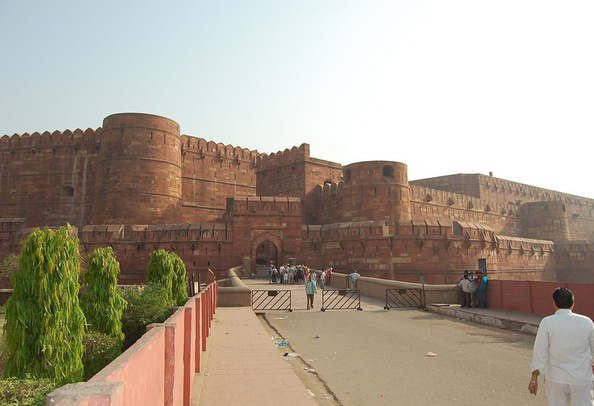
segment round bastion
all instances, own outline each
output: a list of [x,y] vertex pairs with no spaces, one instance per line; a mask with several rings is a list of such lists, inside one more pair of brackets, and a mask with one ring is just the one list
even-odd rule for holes
[[343,221],[363,221],[372,219],[384,219],[392,221],[399,220],[410,220],[411,216],[410,203],[410,194],[407,164],[391,161],[365,161],[351,164],[343,167],[343,209]]
[[178,123],[168,118],[149,114],[135,113],[121,113],[108,116],[103,121],[103,126],[100,132],[100,147],[98,163],[97,198],[93,208],[91,224],[133,224],[178,223],[181,219],[182,180],[181,159],[181,142],[180,127]]

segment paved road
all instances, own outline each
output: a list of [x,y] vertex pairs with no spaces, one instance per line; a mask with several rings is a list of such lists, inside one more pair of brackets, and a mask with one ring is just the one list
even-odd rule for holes
[[[320,294],[316,298],[316,310],[305,310],[304,286],[277,285],[273,288],[293,289],[293,312],[266,312],[265,319],[290,345],[290,351],[298,353],[310,368],[314,369],[338,401],[325,404],[357,405],[456,405],[546,405],[544,392],[535,397],[528,393],[527,386],[530,375],[529,367],[534,336],[527,334],[487,327],[415,309],[401,309],[383,310],[383,301],[371,298],[362,298],[363,311],[351,310],[320,311]],[[269,289],[266,281],[251,280],[247,284],[253,289]],[[317,398],[318,404],[323,405],[325,400]]]

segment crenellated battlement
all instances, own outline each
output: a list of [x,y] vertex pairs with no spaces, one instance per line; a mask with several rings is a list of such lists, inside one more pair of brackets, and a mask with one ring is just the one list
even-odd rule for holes
[[499,235],[497,238],[498,248],[499,252],[511,254],[511,253],[528,254],[532,255],[537,254],[543,255],[546,254],[552,254],[555,250],[555,243],[547,240],[533,239]]
[[271,197],[261,196],[246,196],[248,197],[236,198],[229,198],[227,202],[227,211],[232,215],[244,215],[249,214],[260,215],[264,214],[301,215],[301,199],[293,197],[285,197],[275,196]]
[[485,213],[490,213],[505,216],[516,216],[520,207],[514,203],[499,203],[465,195],[440,190],[422,186],[410,185],[411,201],[431,205],[443,206],[462,210],[481,211]]
[[257,158],[256,163],[258,171],[266,170],[280,166],[292,164],[305,161],[310,158],[310,145],[305,143],[298,147],[294,147],[268,155],[266,154],[262,154]]
[[485,243],[496,243],[496,235],[495,231],[485,224],[460,221],[436,220],[401,220],[396,222],[396,229],[395,236],[415,236],[419,238],[448,238],[470,241],[479,241]]
[[573,205],[594,207],[594,199],[577,196],[539,187],[524,184],[508,180],[480,174],[458,174],[411,181],[411,186],[423,186],[435,189],[453,192],[482,199],[488,201],[520,205],[529,202],[558,200]]
[[343,239],[356,240],[370,238],[384,237],[388,236],[388,222],[384,220],[377,220],[373,221],[343,222],[323,225],[316,229],[307,230],[309,238],[317,237],[323,240]]
[[341,195],[343,188],[343,181],[337,182],[330,181],[323,184],[316,186],[316,192],[318,199],[322,200],[326,200],[334,198],[338,198],[342,196]]
[[201,241],[227,241],[232,227],[229,223],[185,223],[183,224],[151,225],[87,225],[82,228],[81,241],[88,243],[92,243],[125,241],[133,243],[136,242],[173,242],[177,241],[182,242],[192,241],[196,242]]
[[581,254],[590,253],[594,253],[594,242],[588,241],[564,241],[562,242],[555,243],[555,247],[557,250],[557,252],[563,252],[567,255],[572,255],[572,253],[577,253]]
[[479,174],[478,177],[484,191],[491,191],[497,193],[499,192],[510,197],[510,201],[517,197],[516,204],[538,201],[547,201],[558,200],[563,201],[569,204],[594,206],[594,199],[577,196],[539,187],[524,184],[508,180],[488,176]]
[[194,153],[199,155],[203,159],[207,156],[216,156],[227,159],[239,159],[245,161],[255,162],[256,158],[260,155],[257,150],[251,150],[237,146],[233,146],[228,144],[216,143],[202,138],[184,134],[182,137],[182,153]]
[[55,131],[51,133],[47,131],[41,133],[37,132],[31,133],[15,134],[11,136],[5,135],[0,138],[0,149],[37,148],[48,148],[64,146],[71,146],[81,143],[85,144],[99,142],[99,135],[101,128],[94,130],[90,128],[84,131],[79,128],[75,130]]

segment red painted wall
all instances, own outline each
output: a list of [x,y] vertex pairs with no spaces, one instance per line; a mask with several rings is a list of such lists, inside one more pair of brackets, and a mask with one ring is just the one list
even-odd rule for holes
[[[60,388],[51,393],[53,405],[86,406],[90,404],[105,404],[107,398],[113,402],[117,395],[124,398],[124,405],[180,405],[189,406],[192,398],[192,381],[195,373],[200,372],[200,353],[206,350],[206,339],[210,334],[210,322],[215,314],[217,282],[214,282],[197,295],[189,299],[185,306],[178,308],[174,314],[162,324],[151,325],[146,334],[115,360],[86,383],[71,384],[69,389]],[[96,385],[109,382],[123,383],[124,388],[114,392],[109,386]],[[80,391],[73,390],[72,386],[79,387]],[[123,404],[120,402],[108,404]]]
[[487,301],[490,307],[536,314],[547,316],[553,314],[555,310],[553,303],[552,294],[555,288],[560,287],[565,287],[571,290],[575,296],[575,303],[574,312],[582,314],[594,319],[594,284],[561,283],[557,282],[517,281],[490,280],[487,296]]

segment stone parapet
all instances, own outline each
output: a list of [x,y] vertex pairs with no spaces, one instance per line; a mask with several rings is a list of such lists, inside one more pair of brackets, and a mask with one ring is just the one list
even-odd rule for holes
[[210,334],[211,324],[217,305],[217,284],[216,281],[191,299],[182,307],[177,308],[173,315],[163,323],[147,326],[147,332],[138,341],[87,382],[65,385],[47,395],[47,405],[63,406],[116,405],[189,405],[192,398],[197,393],[192,393],[194,375],[202,371],[202,354],[207,348],[207,338]]
[[218,294],[218,307],[251,306],[251,289],[246,286],[236,273],[241,267],[237,267],[229,270],[227,276],[229,277],[225,280],[219,281]]

